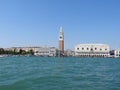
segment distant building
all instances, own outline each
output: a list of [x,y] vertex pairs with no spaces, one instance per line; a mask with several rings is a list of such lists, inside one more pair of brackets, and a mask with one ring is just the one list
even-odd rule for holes
[[64,33],[62,27],[60,27],[59,38],[59,42],[58,46],[59,44],[59,49],[61,53],[61,55],[64,55]]
[[114,50],[114,56],[116,57],[120,57],[120,50]]
[[8,48],[5,50],[10,50],[14,51],[15,50],[16,52],[20,52],[18,51],[23,50],[27,52],[31,50],[34,52],[39,51],[37,50],[41,47],[11,47],[13,48]]
[[59,56],[59,50],[57,48],[53,47],[41,47],[38,49],[39,50],[35,52],[35,55],[38,56]]
[[105,44],[78,44],[80,45],[76,45],[75,48],[75,56],[88,57],[109,57],[109,46]]
[[74,56],[74,51],[67,49],[69,50],[65,50],[64,53],[65,56]]
[[111,57],[120,58],[120,50],[111,50],[110,53]]

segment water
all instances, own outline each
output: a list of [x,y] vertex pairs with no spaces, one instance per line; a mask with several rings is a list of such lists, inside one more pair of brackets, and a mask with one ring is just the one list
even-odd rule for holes
[[0,58],[0,90],[120,90],[120,59],[110,58],[71,58],[69,57],[65,58],[47,57],[2,57],[4,58]]

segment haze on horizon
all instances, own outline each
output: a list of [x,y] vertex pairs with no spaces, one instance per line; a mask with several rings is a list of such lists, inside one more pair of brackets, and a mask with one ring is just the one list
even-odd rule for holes
[[82,43],[101,43],[110,45],[111,50],[112,49],[120,49],[120,43],[119,39],[120,33],[120,0],[0,0],[0,34],[1,32],[0,39],[0,47],[4,47],[25,46],[53,46],[58,47],[58,41],[59,29],[61,25],[63,28],[65,40],[65,49],[73,49],[75,45]]

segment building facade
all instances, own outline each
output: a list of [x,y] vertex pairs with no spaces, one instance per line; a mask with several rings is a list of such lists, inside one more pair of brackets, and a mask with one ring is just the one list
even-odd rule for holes
[[111,57],[120,58],[120,50],[111,50],[110,53]]
[[88,57],[109,57],[109,46],[105,44],[78,44],[80,45],[76,45],[75,48],[75,56]]
[[18,51],[23,50],[27,52],[31,50],[34,52],[39,51],[37,50],[41,47],[11,47],[13,48],[8,48],[5,50],[10,50],[14,51],[15,50],[16,52],[20,52]]
[[60,54],[59,50],[57,48],[53,47],[13,47],[11,48],[7,48],[6,50],[14,51],[14,49],[17,53],[18,52],[21,50],[28,52],[28,51],[32,50],[34,53],[34,55],[39,56],[59,56]]
[[67,56],[74,56],[74,51],[68,49],[64,51],[64,55]]
[[64,33],[62,27],[60,27],[59,38],[59,42],[58,46],[59,44],[59,49],[61,53],[61,55],[64,55]]
[[53,47],[41,47],[38,49],[39,50],[35,52],[35,55],[38,56],[59,56],[59,52],[57,48]]
[[120,50],[114,50],[114,56],[116,57],[120,57]]

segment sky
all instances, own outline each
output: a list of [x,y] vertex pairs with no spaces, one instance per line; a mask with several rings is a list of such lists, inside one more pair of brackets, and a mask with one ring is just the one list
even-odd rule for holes
[[63,28],[65,41],[65,49],[74,49],[74,46],[79,44],[92,43],[97,43],[108,44],[110,47],[110,49],[120,49],[120,0],[0,0],[0,47],[5,48],[9,47],[26,46],[51,46],[58,47],[58,38],[60,26],[64,27]]

